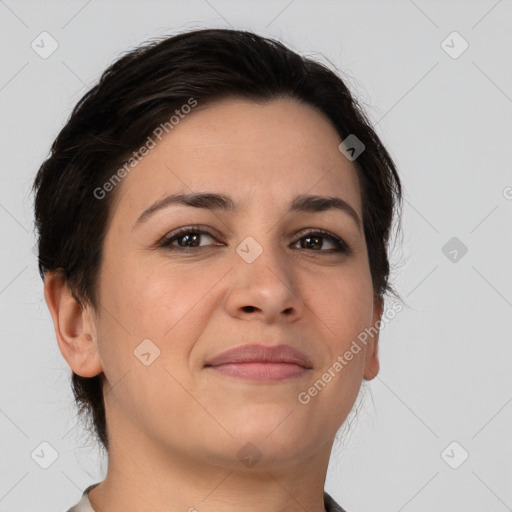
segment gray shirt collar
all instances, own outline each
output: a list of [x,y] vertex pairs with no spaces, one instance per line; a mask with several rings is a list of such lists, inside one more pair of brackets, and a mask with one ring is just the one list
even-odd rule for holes
[[[92,507],[88,497],[88,494],[90,490],[100,483],[100,482],[88,486],[83,493],[80,501],[74,506],[66,512],[96,512]],[[326,512],[346,512],[328,493],[324,491],[324,504]]]

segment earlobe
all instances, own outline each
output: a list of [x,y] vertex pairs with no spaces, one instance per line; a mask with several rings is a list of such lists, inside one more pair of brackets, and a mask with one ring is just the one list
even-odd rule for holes
[[73,296],[62,274],[57,271],[46,273],[44,283],[44,296],[52,318],[59,348],[64,358],[75,374],[85,377],[94,377],[103,371],[97,348],[96,326],[89,306],[82,308]]
[[383,300],[377,297],[374,301],[374,308],[372,321],[372,325],[371,327],[367,345],[365,367],[364,376],[365,380],[371,380],[375,378],[379,372],[380,368],[380,365],[378,353],[378,346],[380,327],[380,320],[383,310]]

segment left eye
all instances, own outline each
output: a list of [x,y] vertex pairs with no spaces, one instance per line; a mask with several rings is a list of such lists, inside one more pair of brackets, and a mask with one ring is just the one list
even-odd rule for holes
[[338,237],[326,232],[322,231],[314,231],[302,235],[297,241],[296,244],[303,240],[307,243],[301,245],[306,245],[306,248],[310,249],[314,247],[318,247],[323,248],[324,244],[323,239],[328,240],[334,248],[329,251],[324,250],[319,252],[348,252],[348,248],[346,244]]
[[[338,237],[327,232],[317,230],[305,233],[295,242],[295,246],[300,242],[300,248],[313,250],[313,252],[326,252],[331,253],[335,252],[348,253],[350,248]],[[185,252],[193,252],[202,246],[199,244],[201,237],[206,236],[213,240],[215,240],[211,234],[204,230],[200,229],[185,228],[165,238],[160,242],[159,246],[168,248],[170,250],[182,250]],[[334,247],[329,250],[324,248],[324,239]],[[223,245],[221,244],[206,244],[209,245]],[[319,251],[315,249],[324,249]]]

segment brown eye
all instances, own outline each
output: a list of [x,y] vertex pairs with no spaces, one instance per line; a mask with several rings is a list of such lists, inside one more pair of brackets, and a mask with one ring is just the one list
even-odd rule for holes
[[[205,246],[200,244],[202,243],[204,237],[214,240],[213,236],[205,230],[191,227],[186,227],[172,233],[164,238],[159,244],[160,247],[164,247],[171,250],[178,250],[182,249],[186,251],[188,249],[192,251]],[[220,245],[218,244],[205,244],[208,245]]]
[[[192,226],[188,226],[173,232],[166,236],[157,246],[164,247],[169,250],[174,250],[186,252],[194,252],[198,250],[202,247],[206,247],[214,245],[224,245],[219,243],[202,244],[204,237],[215,240],[214,236],[204,229]],[[345,242],[335,235],[326,231],[320,230],[317,230],[304,233],[295,243],[295,245],[300,244],[298,248],[307,250],[311,252],[325,253],[329,254],[336,253],[350,253],[351,251]]]
[[[298,239],[296,243],[300,243],[302,249],[308,249],[314,252],[326,252],[330,253],[337,252],[349,253],[349,247],[338,237],[332,234],[322,230],[305,233],[301,238]],[[329,250],[324,249],[325,244],[324,239],[327,239],[334,248]]]

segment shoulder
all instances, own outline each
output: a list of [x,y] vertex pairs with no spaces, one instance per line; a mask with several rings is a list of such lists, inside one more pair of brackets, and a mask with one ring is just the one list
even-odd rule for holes
[[326,512],[347,512],[326,492],[324,490],[324,504]]
[[101,482],[99,482],[89,486],[85,489],[79,502],[65,512],[95,512],[90,503],[88,496],[89,491]]
[[[85,489],[83,493],[80,501],[75,505],[65,512],[95,512],[90,503],[88,496],[88,492],[99,483],[91,485]],[[324,491],[324,504],[326,512],[346,512],[328,493]]]

